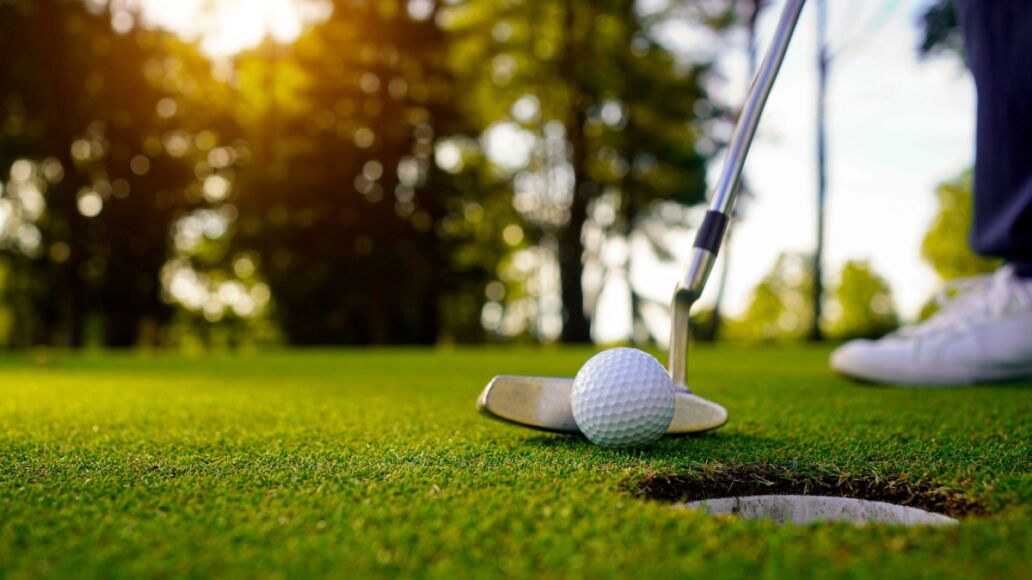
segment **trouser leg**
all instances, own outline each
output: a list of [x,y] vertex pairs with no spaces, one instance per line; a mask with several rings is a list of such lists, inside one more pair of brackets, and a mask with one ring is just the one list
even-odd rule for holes
[[971,239],[973,247],[981,254],[1001,257],[1015,266],[1020,275],[1032,277],[1032,0],[955,0],[964,32],[967,57],[975,79],[978,96],[974,203],[975,213]]

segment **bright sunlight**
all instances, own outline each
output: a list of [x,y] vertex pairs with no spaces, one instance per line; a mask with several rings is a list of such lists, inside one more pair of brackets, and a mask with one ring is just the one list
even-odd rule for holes
[[[184,38],[199,40],[202,50],[212,58],[224,58],[258,45],[267,35],[282,43],[288,43],[297,39],[306,24],[323,20],[332,13],[332,2],[324,0],[112,0],[112,6],[123,5],[126,13],[131,15],[131,8],[138,4],[145,24],[172,30]],[[115,20],[119,18],[117,11],[113,11]]]

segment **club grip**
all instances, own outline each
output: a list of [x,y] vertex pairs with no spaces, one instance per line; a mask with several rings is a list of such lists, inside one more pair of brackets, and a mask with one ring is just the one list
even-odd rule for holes
[[715,255],[717,254],[727,228],[729,220],[725,214],[714,210],[708,210],[695,238],[694,247],[704,249]]

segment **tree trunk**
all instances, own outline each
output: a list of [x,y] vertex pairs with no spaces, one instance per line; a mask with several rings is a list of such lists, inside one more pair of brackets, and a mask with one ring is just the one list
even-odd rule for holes
[[[633,167],[634,161],[638,154],[636,145],[638,141],[634,132],[633,120],[628,107],[627,118],[624,126],[626,149],[623,153],[629,167],[621,182],[621,192],[623,199],[622,217],[623,221],[623,236],[629,247],[635,228],[639,212],[637,195],[638,191],[638,182],[634,175]],[[632,256],[629,251],[627,258],[625,274],[628,286],[631,314],[631,333],[630,337],[633,343],[642,344],[649,341],[649,336],[644,324],[641,313],[641,298],[633,286],[631,275]],[[625,89],[624,98],[625,105],[631,102]]]
[[[564,317],[561,339],[566,343],[590,343],[590,318],[585,311],[582,280],[584,247],[582,237],[583,226],[587,218],[588,203],[595,194],[595,185],[591,182],[587,172],[586,136],[584,130],[586,119],[586,111],[590,105],[577,73],[583,45],[590,40],[591,34],[578,35],[574,4],[576,0],[565,0],[566,16],[565,27],[566,45],[563,68],[570,93],[566,129],[570,150],[570,159],[574,177],[574,184],[568,222],[558,233],[558,257]],[[587,25],[590,31],[590,21]]]
[[827,182],[826,169],[827,148],[826,135],[826,100],[829,59],[826,28],[827,8],[825,0],[817,0],[816,6],[818,56],[818,76],[817,113],[816,123],[817,129],[817,194],[816,243],[813,261],[813,313],[809,339],[815,341],[822,340],[823,336],[820,325],[822,316],[823,280],[822,260],[825,241],[824,242],[825,203]]
[[137,342],[140,318],[137,313],[127,308],[106,310],[105,315],[104,338],[106,347],[127,348],[135,346]]
[[585,310],[582,279],[584,266],[583,262],[584,246],[582,238],[583,226],[587,218],[587,208],[589,200],[594,196],[595,185],[588,180],[586,173],[585,137],[582,133],[586,115],[578,108],[571,113],[572,122],[568,135],[571,148],[571,162],[574,173],[575,184],[569,212],[569,221],[559,233],[558,239],[559,245],[558,257],[560,272],[561,293],[564,315],[562,341],[566,343],[587,343],[591,341],[590,332],[590,319]]
[[75,114],[75,92],[81,88],[72,82],[75,72],[68,62],[70,56],[64,25],[63,13],[56,0],[43,0],[40,4],[41,23],[46,33],[40,37],[47,40],[44,53],[52,84],[55,119],[49,141],[54,143],[57,158],[63,166],[65,174],[61,182],[51,185],[47,201],[56,226],[51,228],[51,236],[44,237],[44,244],[59,242],[67,244],[69,251],[64,262],[50,262],[49,283],[57,303],[50,342],[66,348],[79,348],[83,343],[86,291],[80,268],[84,261],[85,223],[77,208],[77,172],[69,151],[74,137],[72,128]]
[[[635,9],[637,0],[623,0],[621,12],[626,22],[626,35],[622,40],[623,44],[622,53],[624,77],[621,81],[621,90],[620,97],[625,108],[625,116],[623,130],[623,148],[622,155],[626,161],[628,168],[621,180],[623,235],[628,247],[636,226],[639,212],[639,194],[640,184],[634,171],[634,164],[639,154],[639,140],[643,137],[637,134],[636,120],[633,114],[633,105],[640,99],[639,88],[633,77],[635,58],[631,50],[634,35],[641,31]],[[634,344],[643,344],[649,342],[650,338],[641,313],[642,299],[633,286],[631,275],[633,256],[629,253],[627,259],[625,272],[629,295],[631,315],[630,339]]]

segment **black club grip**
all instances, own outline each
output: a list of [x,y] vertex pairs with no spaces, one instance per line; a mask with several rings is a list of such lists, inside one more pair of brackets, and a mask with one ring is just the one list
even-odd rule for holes
[[718,211],[708,210],[695,238],[694,247],[704,249],[716,255],[722,242],[729,221],[726,215]]

